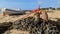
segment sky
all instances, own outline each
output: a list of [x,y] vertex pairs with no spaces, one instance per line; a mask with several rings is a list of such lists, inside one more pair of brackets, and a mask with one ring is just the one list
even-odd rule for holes
[[46,8],[51,7],[56,8],[60,7],[60,0],[0,0],[0,8],[19,8],[24,9],[28,10],[26,9],[31,10],[37,8],[40,3],[40,5],[41,8]]

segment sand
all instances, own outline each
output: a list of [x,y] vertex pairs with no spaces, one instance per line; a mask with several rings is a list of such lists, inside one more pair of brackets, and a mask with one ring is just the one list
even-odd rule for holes
[[[17,20],[23,18],[27,18],[24,16],[28,16],[29,15],[25,15],[15,16],[4,16],[0,15],[0,23],[7,22],[13,21],[11,22],[13,22]],[[57,18],[60,19],[60,10],[55,10],[52,12],[48,12],[48,18],[52,20],[57,21],[56,17]],[[11,30],[11,34],[29,34],[29,32],[25,31],[21,31],[15,30]],[[5,33],[4,32],[4,34],[5,34]]]
[[[7,16],[9,15],[4,16],[0,15],[0,23],[7,22],[13,22],[19,19],[26,18],[26,15],[28,17],[30,15],[27,14],[25,15],[21,15],[17,16]],[[60,10],[55,10],[52,12],[48,12],[48,18],[52,20],[56,20],[54,21],[58,20],[56,18],[60,19]],[[33,16],[32,13],[31,16]]]
[[9,31],[6,31],[4,34],[7,34],[7,33],[8,32],[8,34],[30,34],[29,33],[28,31],[24,31],[13,29]]
[[57,21],[55,20],[60,19],[60,10],[54,10],[53,12],[49,13],[48,14],[48,18],[52,20],[53,20]]
[[18,20],[29,17],[29,16],[33,16],[34,12],[33,14],[28,14],[16,16],[7,16],[9,15],[4,16],[0,15],[0,23],[9,22],[16,22],[14,21]]

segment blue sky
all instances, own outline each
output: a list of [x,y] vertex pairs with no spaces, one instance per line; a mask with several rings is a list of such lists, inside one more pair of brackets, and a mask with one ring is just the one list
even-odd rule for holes
[[42,8],[51,7],[56,7],[54,8],[60,7],[60,0],[0,0],[0,8],[16,8],[29,9],[34,9],[38,7],[38,1],[40,4],[41,9]]

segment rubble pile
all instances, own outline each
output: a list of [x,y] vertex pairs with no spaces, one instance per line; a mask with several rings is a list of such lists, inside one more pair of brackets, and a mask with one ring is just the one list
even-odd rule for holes
[[[47,33],[43,33],[46,32],[46,31],[50,33],[54,33],[56,30],[58,34],[58,31],[57,30],[59,30],[57,29],[57,26],[49,23],[47,24],[47,27],[45,28],[45,25],[42,24],[44,24],[42,19],[40,18],[40,20],[39,21],[38,20],[36,21],[35,19],[37,18],[34,18],[34,17],[28,17],[24,19],[20,19],[15,21],[15,22],[9,22],[7,23],[6,21],[5,23],[0,23],[0,32],[4,33],[5,32],[8,31],[8,33],[10,33],[9,30],[12,30],[12,29],[22,30],[22,31],[29,31],[30,32],[30,34],[47,34]],[[3,31],[5,31],[3,32]],[[37,22],[38,21],[38,22]],[[55,30],[54,29],[55,29]],[[54,31],[53,31],[54,30]]]
[[36,34],[34,33],[38,34],[39,31],[40,33],[40,25],[42,22],[42,20],[39,21],[39,23],[36,22],[34,17],[30,17],[20,20],[16,20],[18,21],[14,22],[14,29],[16,29],[26,31],[30,31],[31,34]]
[[[49,23],[46,25],[42,25],[44,24],[42,19],[40,18],[41,19],[37,22],[34,17],[29,17],[24,19],[18,20],[17,21],[13,23],[13,29],[15,29],[25,31],[29,31],[30,33],[31,34],[47,34],[52,33],[50,34],[54,33],[58,34],[59,32],[58,27],[57,29],[57,25],[51,24],[50,21],[48,21]],[[49,33],[46,33],[47,32]]]

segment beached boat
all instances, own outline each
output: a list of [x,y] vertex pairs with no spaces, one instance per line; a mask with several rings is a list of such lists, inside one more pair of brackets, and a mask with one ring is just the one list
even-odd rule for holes
[[18,12],[18,10],[6,9],[5,8],[5,13],[9,15],[21,15],[25,14],[25,10],[19,10]]

